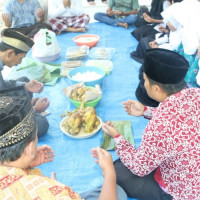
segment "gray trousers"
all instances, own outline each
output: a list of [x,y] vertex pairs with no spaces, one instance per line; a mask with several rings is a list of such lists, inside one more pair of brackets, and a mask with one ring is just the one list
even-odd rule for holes
[[[98,200],[102,187],[103,186],[99,186],[99,187],[94,188],[86,192],[84,192],[80,194],[81,198],[85,199],[86,200]],[[117,184],[117,199],[120,200],[127,200],[127,196],[123,189],[119,186]]]

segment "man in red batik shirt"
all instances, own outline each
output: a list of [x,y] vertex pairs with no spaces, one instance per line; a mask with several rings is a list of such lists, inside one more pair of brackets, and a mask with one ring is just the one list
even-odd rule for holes
[[147,50],[145,60],[143,65],[144,71],[145,88],[149,96],[160,103],[157,108],[152,108],[146,107],[137,101],[131,100],[123,103],[124,107],[128,114],[135,116],[142,116],[151,119],[145,129],[139,149],[137,149],[127,141],[124,138],[113,126],[111,122],[103,123],[103,130],[114,139],[116,146],[116,152],[121,160],[115,161],[115,166],[117,177],[117,184],[121,186],[130,197],[146,200],[167,200],[171,199],[180,200],[200,200],[200,88],[186,88],[186,84],[184,78],[187,72],[189,66],[187,61],[180,55],[172,51],[161,49],[152,49]]

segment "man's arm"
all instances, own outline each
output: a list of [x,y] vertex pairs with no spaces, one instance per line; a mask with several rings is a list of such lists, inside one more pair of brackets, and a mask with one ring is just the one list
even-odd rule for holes
[[12,7],[9,2],[10,1],[6,1],[5,8],[4,6],[4,11],[3,11],[1,16],[5,26],[9,28],[12,26]]
[[116,176],[114,167],[111,154],[105,150],[100,148],[95,148],[97,149],[92,149],[92,156],[98,159],[97,160],[96,162],[99,163],[100,167],[101,167],[104,178],[104,180],[101,192],[99,197],[98,200],[117,200],[116,183]]
[[137,9],[139,8],[139,4],[138,0],[133,0],[132,3],[131,9],[133,9],[131,11],[127,12],[120,11],[115,15],[122,16],[128,16],[132,14],[135,14],[136,15],[138,11]]
[[115,13],[117,16],[128,16],[132,14],[136,14],[135,15],[137,14],[137,9],[135,9],[133,10],[128,12],[118,11]]
[[[144,132],[142,141],[138,150],[131,144],[127,141],[125,139],[113,126],[110,122],[102,123],[102,128],[105,133],[111,136],[114,140],[116,144],[116,152],[123,164],[134,174],[142,177],[148,174],[154,170],[165,160],[172,155],[175,149],[171,148],[166,148],[173,145],[173,141],[170,137],[170,133],[168,129],[163,125],[167,123],[166,121],[170,121],[170,117],[174,113],[169,113],[165,114],[160,110],[155,112],[152,119],[149,122]],[[170,127],[170,130],[173,129],[173,127]]]
[[7,13],[2,13],[1,17],[2,15],[2,19],[3,21],[5,26],[9,28],[11,27],[12,23],[11,22],[10,15]]
[[164,22],[163,21],[162,19],[157,19],[151,18],[148,14],[144,13],[143,14],[144,20],[149,23],[156,23],[160,24]]
[[36,10],[37,22],[42,22],[44,19],[45,14],[45,10],[43,8],[39,8]]
[[35,5],[34,3],[34,8],[32,8],[35,14],[35,15],[37,22],[42,22],[44,20],[45,12],[45,11],[41,6],[39,2],[39,1],[36,0]]

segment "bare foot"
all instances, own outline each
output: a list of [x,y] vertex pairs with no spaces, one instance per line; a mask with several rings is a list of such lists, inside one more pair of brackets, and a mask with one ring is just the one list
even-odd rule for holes
[[68,27],[66,31],[69,32],[86,32],[86,28],[76,28]]
[[123,27],[127,29],[128,29],[128,24],[127,23],[123,23],[119,22],[118,25],[119,26]]
[[93,1],[87,2],[91,5],[95,5],[97,4]]
[[102,1],[102,3],[107,4],[107,1]]

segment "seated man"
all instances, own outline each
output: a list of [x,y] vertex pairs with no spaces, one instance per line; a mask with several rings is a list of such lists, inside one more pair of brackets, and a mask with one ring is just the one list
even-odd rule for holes
[[177,53],[163,49],[149,49],[147,51],[144,63],[144,85],[149,96],[159,102],[159,106],[155,109],[147,107],[136,101],[132,100],[124,103],[125,110],[130,114],[136,116],[143,116],[151,118],[144,132],[141,143],[138,149],[125,140],[123,136],[114,128],[110,122],[103,124],[103,130],[115,140],[116,144],[116,151],[120,159],[115,162],[115,166],[117,177],[117,182],[125,191],[131,197],[140,199],[159,200],[163,199],[168,200],[174,199],[189,200],[187,199],[199,200],[200,196],[200,175],[199,171],[200,167],[200,88],[186,88],[185,76],[189,67],[188,61]]
[[42,23],[43,19],[44,19],[45,11],[40,5],[38,1],[39,0],[7,0],[5,6],[4,12],[2,14],[2,18],[6,27],[13,28],[17,31],[22,33],[30,38],[33,38],[34,36],[40,29],[44,28],[51,29],[49,28],[51,27],[44,23]]
[[[81,199],[80,195],[76,193],[69,187],[55,180],[55,173],[52,174],[52,179],[41,175],[40,169],[30,169],[44,163],[49,162],[53,160],[54,153],[50,146],[44,145],[37,148],[37,124],[35,123],[34,114],[30,101],[29,95],[22,85],[18,87],[0,90],[0,158],[0,178],[1,198],[10,199],[46,199],[50,200],[61,199],[71,200],[69,199],[77,200]],[[95,157],[101,168],[104,176],[104,181],[101,193],[97,195],[99,200],[117,200],[116,185],[116,177],[111,155],[103,149],[98,148],[92,150],[93,157]],[[88,200],[95,200],[98,198],[88,198],[89,195],[83,195]],[[121,200],[125,200],[125,198],[121,198]]]
[[116,26],[121,26],[125,28],[128,28],[128,25],[132,25],[136,22],[137,16],[136,17],[137,11],[137,10],[139,7],[139,5],[138,0],[108,0],[108,7],[109,7],[106,13],[95,13],[94,18],[98,21],[105,23],[109,25]]
[[[96,5],[95,1],[93,0],[87,0],[87,2],[91,5]],[[102,0],[102,4],[103,3],[107,4],[107,0]]]
[[89,19],[89,15],[83,13],[81,6],[81,4],[82,4],[80,0],[50,0],[52,1],[48,1],[48,22],[52,29],[55,33],[59,34],[62,32],[86,32],[86,26],[89,22],[90,18]]
[[[20,64],[22,60],[26,55],[27,53],[32,47],[34,43],[31,39],[27,37],[20,33],[8,28],[9,29],[4,29],[2,32],[2,40],[0,43],[0,89],[9,88],[17,86],[24,85],[27,90],[28,90],[31,97],[32,99],[33,94],[31,93],[37,93],[41,92],[43,88],[43,84],[35,80],[33,80],[29,81],[29,79],[25,77],[20,78],[18,81],[13,80],[7,81],[3,80],[3,78],[1,72],[3,70],[3,66],[5,65],[9,67],[11,67]],[[49,125],[47,119],[43,116],[38,113],[40,113],[46,110],[46,109],[49,105],[49,101],[46,97],[44,98],[38,99],[33,99],[34,108],[35,112],[35,116],[38,127],[38,135],[39,137],[43,135],[47,132]]]

